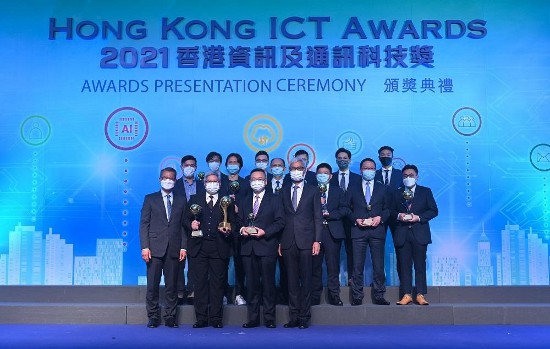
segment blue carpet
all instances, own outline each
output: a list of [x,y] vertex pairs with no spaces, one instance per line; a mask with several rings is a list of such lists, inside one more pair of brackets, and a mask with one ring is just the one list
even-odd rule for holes
[[0,325],[0,348],[143,348],[156,349],[161,347],[176,348],[259,348],[263,349],[274,348],[284,349],[291,348],[340,348],[344,347],[359,348],[491,348],[550,348],[550,326],[520,326],[516,325],[464,326],[313,326],[306,330],[277,328],[273,329],[259,328],[245,329],[235,326],[227,326],[222,329],[205,328],[201,329],[193,329],[188,325],[183,325],[178,329],[167,328],[163,326],[155,329],[149,329],[142,325]]

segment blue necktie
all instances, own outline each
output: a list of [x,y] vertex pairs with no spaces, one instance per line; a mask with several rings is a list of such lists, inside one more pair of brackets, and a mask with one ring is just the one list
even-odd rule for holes
[[297,203],[298,197],[297,199],[298,193],[297,194],[298,186],[299,185],[295,185],[293,190],[292,201],[292,205],[295,212],[297,209],[298,201]]
[[172,208],[172,204],[170,200],[171,196],[172,195],[167,195],[166,198],[167,216],[168,221],[170,221]]
[[371,199],[370,182],[371,181],[367,181],[366,183],[365,194],[365,200],[367,204],[369,204]]

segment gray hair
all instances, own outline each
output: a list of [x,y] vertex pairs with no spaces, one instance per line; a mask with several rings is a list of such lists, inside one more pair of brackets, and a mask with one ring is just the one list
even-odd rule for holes
[[289,163],[289,167],[294,163],[299,162],[304,169],[308,169],[306,168],[307,166],[305,162],[304,162],[302,158],[296,157],[293,157]]

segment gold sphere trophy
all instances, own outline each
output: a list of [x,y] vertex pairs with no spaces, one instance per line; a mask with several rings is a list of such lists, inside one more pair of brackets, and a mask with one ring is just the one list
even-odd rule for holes
[[257,229],[256,229],[254,221],[255,221],[255,216],[252,212],[248,214],[248,225],[245,229],[246,233],[250,235],[257,235],[258,233]]
[[225,196],[221,198],[220,203],[220,207],[223,213],[223,222],[220,222],[218,228],[222,230],[224,233],[228,233],[231,229],[231,225],[227,220],[227,208],[232,204],[232,200],[230,196]]
[[197,176],[198,180],[203,181],[205,177],[205,172],[201,171],[202,172],[198,172]]
[[232,193],[234,194],[238,191],[240,187],[240,183],[237,181],[232,181],[229,185],[229,187]]
[[[203,208],[199,205],[197,204],[193,204],[190,206],[190,210],[194,217],[194,220],[197,220],[197,216],[201,213],[202,209]],[[193,230],[190,236],[194,238],[203,237],[203,235],[202,230],[198,229],[200,230]]]
[[[321,205],[322,210],[323,222],[324,225],[327,225],[328,223],[326,219],[326,215],[327,217],[329,213],[327,207],[326,198],[326,196]],[[327,192],[328,189],[326,184],[322,183],[321,182],[318,186],[320,191],[322,195]]]
[[409,188],[405,188],[402,195],[403,195],[404,202],[403,205],[405,206],[406,210],[407,213],[403,216],[403,220],[408,221],[412,221],[413,217],[410,211],[410,203],[413,198],[413,193]]

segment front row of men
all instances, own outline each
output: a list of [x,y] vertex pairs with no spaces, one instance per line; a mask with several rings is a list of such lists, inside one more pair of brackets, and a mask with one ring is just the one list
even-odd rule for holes
[[198,190],[187,200],[185,195],[173,190],[177,172],[171,168],[162,169],[160,176],[161,191],[146,195],[141,213],[140,238],[143,258],[147,266],[147,284],[146,305],[149,327],[156,327],[160,324],[159,285],[162,273],[165,279],[166,305],[164,312],[165,326],[178,327],[176,313],[178,297],[177,285],[180,262],[187,257],[194,290],[195,328],[210,326],[223,328],[223,298],[227,283],[227,272],[233,238],[240,240],[240,254],[244,268],[247,293],[247,321],[242,327],[250,328],[259,326],[262,311],[264,325],[269,328],[276,327],[275,311],[276,307],[275,274],[277,257],[281,255],[284,262],[288,289],[289,321],[284,328],[308,328],[311,315],[311,305],[319,304],[322,288],[321,268],[324,258],[327,268],[327,290],[329,303],[338,306],[344,305],[339,296],[339,262],[346,218],[351,220],[351,230],[353,270],[351,284],[352,296],[351,305],[363,304],[364,267],[368,247],[371,255],[373,270],[372,302],[381,306],[390,304],[384,297],[385,291],[384,250],[387,226],[390,226],[396,251],[400,289],[399,305],[411,304],[413,300],[412,268],[415,268],[416,304],[427,305],[426,264],[427,245],[431,243],[429,221],[439,213],[431,189],[416,184],[419,169],[414,165],[407,165],[402,168],[403,186],[394,191],[376,179],[376,162],[368,157],[360,163],[361,180],[349,183],[345,191],[332,180],[332,167],[325,163],[318,165],[315,179],[318,185],[311,185],[306,179],[307,165],[301,157],[291,159],[289,166],[289,180],[278,190],[265,190],[272,187],[272,180],[268,181],[265,169],[256,167],[250,174],[246,195],[229,200],[220,189],[223,180],[213,171],[204,177],[204,190]]

